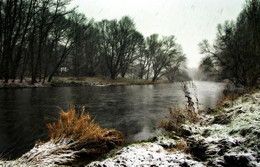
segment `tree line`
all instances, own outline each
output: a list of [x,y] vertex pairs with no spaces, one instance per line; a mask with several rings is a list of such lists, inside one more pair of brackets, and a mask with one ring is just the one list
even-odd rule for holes
[[208,41],[204,40],[199,44],[202,54],[206,55],[202,61],[200,67],[205,72],[210,76],[213,76],[219,79],[228,79],[237,86],[241,86],[250,87],[255,86],[258,84],[260,77],[260,0],[247,0],[243,8],[236,21],[227,21],[223,24],[219,24],[217,27],[217,32],[216,39],[213,45],[210,45]]
[[145,38],[137,29],[133,20],[126,15],[119,20],[104,20],[96,22],[92,19],[88,19],[85,15],[77,12],[75,8],[69,10],[66,8],[71,0],[0,0],[0,6],[0,78],[5,81],[18,79],[22,82],[24,78],[30,76],[32,84],[39,82],[50,82],[54,76],[63,74],[73,76],[105,76],[114,79],[119,76],[123,77],[133,75],[136,77],[148,79],[150,78],[154,81],[158,80],[161,76],[167,77],[170,81],[174,81],[177,76],[185,73],[184,71],[186,58],[180,45],[176,43],[175,36],[166,36],[160,38],[157,33]]

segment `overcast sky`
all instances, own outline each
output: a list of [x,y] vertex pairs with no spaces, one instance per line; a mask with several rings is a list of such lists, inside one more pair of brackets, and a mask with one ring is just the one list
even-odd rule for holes
[[216,33],[216,28],[217,24],[222,23],[226,20],[235,20],[242,9],[245,0],[72,0],[71,5],[74,6],[78,6],[78,11],[85,14],[87,18],[94,18],[96,22],[105,19],[119,19],[123,16],[127,15],[134,19],[138,31],[139,31],[146,37],[154,33],[166,36],[173,35],[177,38],[177,43],[181,44],[188,59],[187,65],[191,68],[198,67],[200,61],[202,57],[199,53],[198,43],[207,38],[211,42],[215,39]]

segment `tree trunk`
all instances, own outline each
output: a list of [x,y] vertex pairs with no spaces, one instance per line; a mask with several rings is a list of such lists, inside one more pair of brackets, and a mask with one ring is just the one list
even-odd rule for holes
[[152,79],[152,83],[153,82],[157,81],[157,77],[155,75]]
[[111,73],[111,77],[109,77],[113,80],[115,80],[116,76],[116,73]]

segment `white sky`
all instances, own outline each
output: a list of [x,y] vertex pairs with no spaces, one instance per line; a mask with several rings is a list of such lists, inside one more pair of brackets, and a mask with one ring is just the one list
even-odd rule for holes
[[146,37],[154,33],[167,36],[172,35],[176,37],[178,43],[182,45],[184,53],[185,53],[188,59],[187,65],[190,68],[198,67],[200,61],[202,57],[199,53],[198,43],[207,38],[211,43],[215,38],[217,24],[222,23],[226,20],[235,20],[242,9],[245,0],[72,0],[71,5],[74,6],[78,6],[78,11],[85,14],[87,18],[94,18],[95,21],[99,21],[103,19],[119,19],[123,16],[127,15],[134,19],[137,30],[141,32]]

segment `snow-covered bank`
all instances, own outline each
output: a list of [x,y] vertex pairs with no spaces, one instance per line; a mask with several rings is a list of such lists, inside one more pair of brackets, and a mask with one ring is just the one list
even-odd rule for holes
[[230,166],[238,166],[249,167],[260,166],[260,93],[259,91],[251,95],[247,94],[242,96],[231,104],[231,102],[226,102],[227,108],[221,108],[222,112],[215,116],[204,116],[204,122],[199,125],[197,124],[184,126],[189,135],[184,138],[189,148],[189,153],[174,151],[176,147],[176,140],[163,137],[153,142],[145,142],[128,146],[120,150],[111,158],[100,161],[93,162],[88,165],[89,167],[98,166],[181,166],[221,166],[225,167]]
[[172,166],[176,167],[180,166],[191,166],[202,167],[203,164],[192,159],[191,155],[189,155],[179,151],[170,150],[176,146],[175,140],[168,139],[160,136],[153,142],[146,142],[138,144],[133,144],[129,146],[125,147],[116,153],[116,156],[100,161],[93,162],[86,166],[97,166],[95,167],[102,166],[116,167],[127,166],[131,167],[134,166]]

